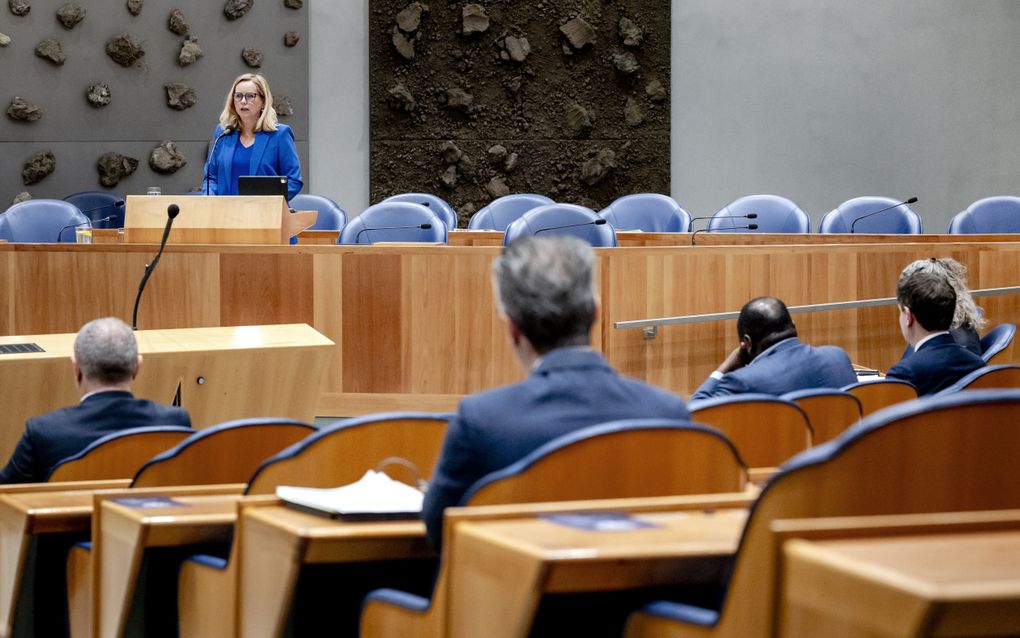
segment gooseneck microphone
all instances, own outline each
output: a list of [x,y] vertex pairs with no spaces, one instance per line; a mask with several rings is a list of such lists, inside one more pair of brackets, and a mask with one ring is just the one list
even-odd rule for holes
[[164,230],[158,252],[150,264],[147,264],[142,278],[140,282],[134,305],[132,316],[132,330],[137,330],[137,318],[140,301],[143,291],[163,252],[169,236],[173,221],[180,212],[178,204],[170,204],[167,209],[168,218]]
[[918,198],[915,196],[903,201],[860,216],[852,220],[850,227],[850,233],[854,233],[856,223],[862,220],[895,208],[899,207],[899,206],[912,204],[917,202]]
[[692,246],[696,245],[696,234],[704,232],[726,231],[741,230],[758,230],[758,224],[748,224],[748,225],[730,228],[712,229],[702,229],[695,231],[691,236],[691,244]]
[[86,225],[93,227],[94,223],[99,223],[109,221],[115,218],[117,215],[112,215],[95,220],[90,219],[83,222],[63,226],[57,234],[56,242],[59,244],[63,231],[68,229]]
[[545,232],[557,230],[591,225],[598,226],[605,225],[607,222],[603,217],[598,219],[579,223],[543,228],[535,231],[534,235],[538,235]]
[[[758,217],[757,213],[749,213],[744,215],[722,218],[719,219],[755,219]],[[698,221],[709,220],[713,219],[716,216],[712,215],[713,216],[705,216],[695,217],[691,219],[689,224],[689,228],[693,228],[694,222]]]
[[211,161],[215,153],[218,144],[221,139],[226,136],[232,134],[235,130],[233,126],[227,126],[215,139],[209,153],[206,163],[203,186],[203,195],[209,195],[210,186],[209,179],[210,175]]
[[358,231],[355,237],[355,244],[358,244],[362,234],[369,231],[384,230],[411,229],[417,229],[428,230],[432,228],[432,224],[428,223],[423,223],[416,225],[388,226],[378,227],[366,227]]

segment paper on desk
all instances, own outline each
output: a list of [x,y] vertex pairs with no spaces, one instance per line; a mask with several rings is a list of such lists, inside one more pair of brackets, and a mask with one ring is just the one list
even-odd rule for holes
[[386,514],[393,513],[421,513],[424,494],[411,486],[392,479],[384,473],[369,470],[359,481],[345,486],[324,489],[287,486],[277,486],[276,495],[283,500],[294,504],[343,515],[351,514],[372,513]]

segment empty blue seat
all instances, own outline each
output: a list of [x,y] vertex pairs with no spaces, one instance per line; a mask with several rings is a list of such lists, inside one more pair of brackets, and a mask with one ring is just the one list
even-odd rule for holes
[[[919,215],[906,204],[897,205],[900,201],[885,197],[864,196],[851,199],[841,204],[822,218],[818,229],[818,233],[859,233],[882,234],[921,234],[923,230],[922,220]],[[894,207],[882,212],[877,212],[888,207]]]
[[[811,225],[809,216],[789,199],[774,195],[763,194],[745,196],[735,200],[715,213],[709,221],[708,229],[714,232],[802,233],[809,233]],[[758,226],[755,230],[742,228],[753,224]],[[757,215],[752,220],[745,217],[751,214]]]
[[948,234],[993,234],[1020,233],[1020,197],[1010,196],[993,196],[976,201],[952,218],[947,229]]
[[671,197],[656,193],[639,193],[620,197],[598,213],[618,230],[639,230],[645,232],[685,232],[689,231],[691,216]]
[[0,215],[0,238],[13,243],[43,243],[76,242],[75,226],[87,227],[91,221],[75,205],[61,200],[47,199],[32,199],[13,205]]
[[468,230],[490,230],[505,231],[510,224],[527,212],[540,206],[556,203],[551,199],[543,195],[524,193],[506,195],[496,199],[473,215],[469,221]]
[[311,194],[299,194],[290,200],[289,207],[295,210],[313,210],[318,213],[315,224],[311,226],[308,230],[341,230],[347,224],[347,214],[336,202],[329,198],[323,196]]
[[458,218],[457,214],[448,202],[438,196],[426,193],[405,193],[392,196],[384,200],[384,202],[407,202],[422,205],[427,207],[437,215],[447,226],[448,230],[452,230],[458,228]]
[[447,242],[448,226],[429,207],[407,202],[386,201],[371,206],[349,222],[341,232],[337,243],[348,245],[387,242]]
[[[63,200],[79,208],[93,223],[95,228],[124,228],[125,208],[124,198],[117,194],[104,191],[83,191],[66,196]],[[111,216],[114,218],[104,221],[97,221]]]
[[986,363],[990,363],[995,356],[1011,347],[1016,333],[1016,325],[1011,323],[1004,323],[996,326],[985,335],[980,341],[982,352],[981,356]]
[[505,246],[519,237],[543,235],[547,236],[566,235],[577,237],[596,247],[613,247],[617,245],[614,228],[592,210],[578,205],[558,203],[534,208],[512,223],[505,232],[503,242]]

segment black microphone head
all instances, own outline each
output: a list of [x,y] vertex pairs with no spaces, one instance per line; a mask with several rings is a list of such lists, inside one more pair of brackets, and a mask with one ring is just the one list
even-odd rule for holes
[[179,205],[173,203],[168,206],[167,210],[168,218],[173,219],[177,217],[180,211]]
[[220,135],[229,135],[233,133],[235,129],[233,125],[225,127]]
[[117,207],[124,206],[125,202],[124,200],[116,200],[112,205],[112,206]]
[[758,225],[756,224],[749,224],[747,228],[750,230],[756,230],[758,229]]
[[420,229],[427,230],[432,228],[432,225],[429,223],[424,223],[420,225]]
[[905,201],[905,204],[912,204],[918,202],[918,197],[914,196]]
[[747,220],[748,219],[756,219],[758,215],[755,213],[750,213],[746,215]]
[[595,225],[603,225],[607,223],[605,218],[599,218],[592,223]]

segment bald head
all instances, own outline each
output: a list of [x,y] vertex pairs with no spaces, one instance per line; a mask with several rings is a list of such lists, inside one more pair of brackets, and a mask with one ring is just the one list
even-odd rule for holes
[[779,299],[772,297],[758,297],[747,302],[741,310],[737,322],[738,339],[743,339],[746,335],[750,340],[750,355],[755,356],[775,343],[797,335],[796,329],[786,305]]
[[139,361],[136,339],[130,327],[118,318],[108,317],[91,321],[81,328],[76,337],[74,344],[74,360],[86,380],[94,384],[104,386],[122,385],[131,381],[137,372]]

